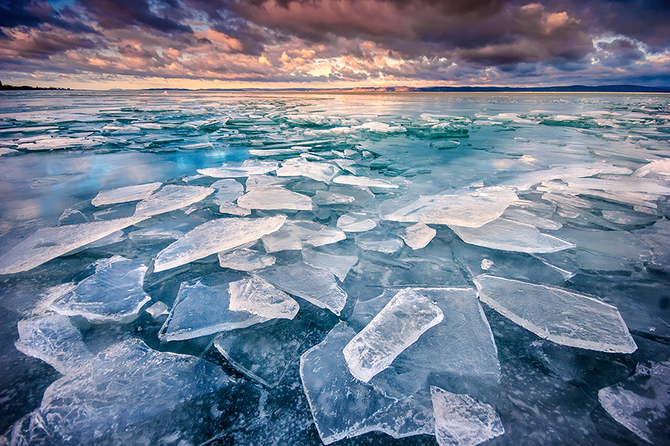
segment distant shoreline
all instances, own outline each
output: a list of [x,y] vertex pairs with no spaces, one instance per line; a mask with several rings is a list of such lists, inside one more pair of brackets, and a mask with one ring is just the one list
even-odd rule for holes
[[71,88],[55,87],[36,87],[24,85],[22,86],[16,86],[0,84],[0,91],[3,90],[7,91],[8,90],[58,90],[71,91]]

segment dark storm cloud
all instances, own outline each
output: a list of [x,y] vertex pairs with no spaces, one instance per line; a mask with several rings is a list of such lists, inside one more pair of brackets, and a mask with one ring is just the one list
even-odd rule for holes
[[135,26],[146,27],[162,33],[192,33],[191,28],[186,24],[180,22],[183,17],[180,2],[173,0],[151,3],[146,0],[80,0],[81,5],[89,16],[102,28],[111,29],[125,28]]

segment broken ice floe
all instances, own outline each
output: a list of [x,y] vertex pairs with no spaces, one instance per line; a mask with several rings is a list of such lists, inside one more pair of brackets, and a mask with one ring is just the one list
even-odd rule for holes
[[384,232],[382,233],[366,233],[356,237],[356,243],[362,250],[381,252],[387,254],[392,254],[398,252],[403,246],[403,242],[389,233]]
[[264,235],[277,231],[284,223],[287,218],[283,215],[255,219],[249,218],[224,218],[212,220],[195,228],[156,255],[154,263],[154,271],[158,272],[170,269],[209,256],[209,255],[234,249],[259,238]]
[[283,290],[304,299],[320,308],[326,308],[339,316],[346,303],[347,293],[338,286],[334,276],[330,271],[312,266],[302,262],[292,264],[273,267],[259,271],[255,274]]
[[197,172],[204,175],[216,178],[237,178],[248,177],[252,175],[263,175],[267,173],[275,171],[278,167],[278,163],[273,161],[268,161],[246,160],[239,166],[235,166],[224,163],[222,167],[216,168],[212,168],[198,169]]
[[50,385],[45,391],[40,407],[16,424],[12,430],[11,444],[32,444],[36,442],[53,444],[70,443],[82,444],[95,441],[106,435],[152,418],[178,405],[232,384],[232,380],[214,365],[191,356],[152,350],[143,341],[132,339],[111,346],[83,365]]
[[435,435],[439,446],[475,446],[483,442],[504,434],[504,428],[500,419],[494,408],[487,404],[479,402],[467,395],[460,395],[445,391],[437,387],[431,387],[431,392],[435,422]]
[[586,349],[614,353],[633,353],[637,347],[617,309],[592,297],[568,291],[564,289],[523,282],[486,275],[480,275],[473,278],[480,294],[480,299],[499,313],[539,336],[559,344]]
[[193,186],[168,185],[153,194],[148,198],[138,203],[136,207],[135,217],[147,218],[156,215],[173,211],[187,206],[200,201],[212,193],[214,189],[205,187]]
[[271,253],[286,250],[299,250],[306,246],[320,246],[334,243],[346,239],[346,235],[341,230],[325,226],[309,220],[289,220],[277,231],[262,237],[263,244],[267,252]]
[[349,342],[344,349],[344,356],[352,375],[361,380],[366,382],[390,365],[393,360],[404,350],[418,340],[420,336],[430,328],[442,321],[444,316],[438,306],[431,302],[424,296],[412,290],[408,289],[400,292],[378,313],[372,321]]
[[333,181],[334,183],[354,186],[365,187],[369,187],[387,189],[395,189],[399,187],[398,185],[385,180],[368,178],[369,177],[363,177],[351,175],[341,175],[334,178]]
[[578,164],[574,165],[560,166],[545,170],[538,170],[522,174],[512,179],[503,182],[498,185],[502,186],[513,187],[519,190],[529,190],[532,186],[543,182],[561,178],[576,178],[587,177],[599,174],[607,174],[628,175],[632,173],[631,169],[607,164],[603,164],[592,163],[588,164]]
[[158,301],[144,310],[153,317],[151,318],[157,319],[162,316],[169,314],[169,308],[164,302]]
[[255,188],[263,187],[276,186],[281,186],[286,184],[290,179],[275,177],[277,176],[261,175],[252,175],[247,178],[245,183],[247,192]]
[[349,271],[358,261],[358,257],[355,255],[341,255],[313,250],[309,248],[302,248],[302,258],[304,262],[310,265],[325,269],[332,273],[343,283]]
[[11,274],[29,270],[60,256],[71,252],[81,247],[98,240],[121,229],[131,226],[143,220],[144,218],[131,217],[113,220],[69,225],[54,228],[43,228],[18,244],[11,250],[0,257],[0,274]]
[[668,430],[666,422],[670,413],[670,362],[661,362],[648,365],[638,364],[635,375],[615,385],[601,389],[598,393],[598,398],[601,405],[616,421],[647,442],[654,444],[662,444],[667,440]]
[[321,190],[318,190],[312,200],[315,204],[320,205],[328,205],[349,204],[353,203],[356,199],[352,196],[346,195]]
[[269,187],[255,188],[245,194],[237,199],[238,206],[249,209],[274,210],[311,210],[313,206],[311,198],[305,195],[290,191],[282,187],[275,186]]
[[118,256],[112,258],[99,260],[92,265],[95,270],[94,274],[81,281],[75,288],[52,303],[51,308],[59,314],[70,316],[81,316],[93,323],[106,323],[111,322],[128,323],[136,319],[142,307],[152,299],[145,293],[142,288],[147,267],[139,262]]
[[227,203],[230,203],[240,197],[244,192],[244,186],[235,180],[231,179],[223,179],[215,182],[210,187],[216,190],[213,200],[216,205],[223,205]]
[[151,183],[125,187],[100,192],[95,196],[91,202],[92,205],[97,207],[112,204],[129,202],[143,200],[149,197],[155,190],[159,188],[163,183]]
[[366,214],[354,212],[356,213],[350,213],[340,216],[337,221],[337,227],[345,232],[365,232],[374,229],[378,224]]
[[665,176],[670,176],[670,160],[664,158],[655,160],[636,170],[632,175],[634,177],[645,177],[650,173],[654,173],[659,174]]
[[331,164],[319,162],[311,162],[301,158],[296,158],[285,161],[282,165],[276,172],[276,175],[280,177],[293,176],[301,176],[324,182],[329,183],[340,170],[339,168]]
[[[165,342],[186,340],[230,330],[243,328],[277,318],[292,319],[298,311],[298,305],[292,298],[259,279],[247,279],[237,280],[240,276],[220,274],[214,274],[206,277],[182,283],[175,301],[168,317],[157,336]],[[253,309],[255,301],[257,308]],[[231,304],[238,309],[231,308]]]
[[18,324],[19,339],[14,343],[17,349],[27,355],[43,360],[62,374],[67,374],[94,357],[84,344],[79,330],[73,326],[68,317],[56,314],[52,314],[35,318],[21,320]]
[[420,222],[416,224],[406,228],[404,233],[401,237],[409,247],[414,250],[421,249],[428,245],[435,236],[437,232],[435,229],[431,228],[424,223]]
[[219,253],[218,257],[220,266],[226,268],[242,271],[251,271],[273,265],[277,259],[273,256],[245,248],[242,248],[228,253]]
[[467,188],[439,195],[424,195],[415,199],[409,204],[395,211],[383,214],[382,218],[386,220],[404,222],[422,222],[428,224],[438,224],[455,225],[474,228],[479,227],[500,217],[507,207],[519,198],[510,188],[498,187],[489,187],[474,190]]

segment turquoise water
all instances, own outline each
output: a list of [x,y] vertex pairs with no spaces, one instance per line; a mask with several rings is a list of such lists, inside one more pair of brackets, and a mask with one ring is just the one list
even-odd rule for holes
[[[670,373],[670,205],[670,107],[667,95],[571,94],[335,94],[118,91],[3,93],[0,97],[0,270],[1,338],[0,429],[7,440],[31,443],[160,444],[309,444],[435,444],[434,423],[459,419],[437,412],[430,386],[486,404],[504,430],[491,444],[664,444],[669,437]],[[417,332],[418,339],[389,347],[398,350],[394,360],[366,383],[348,374],[354,366],[338,356],[353,334],[365,330],[373,316],[381,313],[378,337],[391,340],[400,323],[381,312],[391,297],[407,287],[422,295],[422,305],[441,307],[441,322]],[[217,290],[211,297],[194,299],[183,324],[203,325],[203,319],[230,318],[229,297],[217,302],[230,283],[248,280],[262,277],[300,305],[294,318],[243,318],[249,326],[209,328],[188,339],[166,341],[162,333],[179,319],[178,303],[188,301],[183,284],[200,282]],[[114,255],[135,261],[142,272],[132,291],[151,298],[122,319],[117,306],[102,324],[80,307],[67,313],[53,299],[53,287],[68,284],[110,297],[112,284],[124,288],[128,275],[88,283]],[[220,219],[228,245],[199,251],[181,265],[162,270],[155,258],[191,230]],[[185,354],[210,386],[188,380],[193,372],[174,368],[186,356],[160,355],[152,379],[128,373],[137,368],[133,339],[144,341],[150,351]],[[240,269],[220,266],[216,253],[244,247],[274,258]],[[157,182],[143,197],[95,206],[91,201],[102,191]],[[194,191],[194,198],[172,196],[147,215],[138,200],[175,188]],[[253,235],[251,222],[280,217],[284,226]],[[126,393],[137,396],[138,411],[126,411],[110,402]],[[160,376],[179,377],[186,391],[176,400]],[[473,406],[463,402],[466,417],[453,423],[473,435]],[[50,228],[63,229],[28,248],[33,233]],[[46,335],[29,337],[18,330],[27,319]],[[407,229],[418,223],[425,247],[413,244]],[[192,236],[197,246],[217,236],[208,228]],[[112,221],[106,233],[85,225]],[[60,313],[56,329],[39,325]],[[74,359],[73,345],[88,352]],[[61,245],[60,253],[46,254],[48,247]],[[116,350],[122,359],[102,361]],[[351,228],[343,215],[363,224]],[[312,364],[327,364],[329,375]]]

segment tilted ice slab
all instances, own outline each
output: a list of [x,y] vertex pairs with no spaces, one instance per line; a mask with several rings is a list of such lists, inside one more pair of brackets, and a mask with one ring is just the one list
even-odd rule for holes
[[300,297],[321,308],[325,308],[339,316],[346,303],[347,293],[338,286],[334,276],[330,271],[312,266],[302,262],[266,269],[255,273],[260,277],[266,280],[281,289],[296,296]]
[[244,193],[244,186],[240,183],[232,179],[224,179],[216,181],[213,185],[209,186],[217,191],[214,196],[214,204],[221,205],[234,201]]
[[367,214],[361,213],[348,213],[350,214],[345,214],[339,217],[337,221],[337,227],[345,232],[365,232],[373,229],[378,225],[375,221],[369,218]]
[[287,250],[297,250],[301,249],[305,246],[320,246],[334,243],[346,239],[346,235],[341,230],[325,226],[309,220],[295,220],[288,221],[277,231],[271,234],[263,236],[262,239],[265,249],[269,253]]
[[68,317],[56,314],[44,316],[19,321],[18,326],[19,338],[15,343],[16,348],[26,355],[40,359],[53,367],[60,373],[66,375],[93,357],[91,353],[82,341],[81,333],[73,326]]
[[487,404],[479,402],[467,395],[455,394],[436,387],[431,387],[431,392],[435,422],[435,436],[439,446],[475,446],[483,442],[504,434],[504,428],[500,419],[494,408]]
[[[158,335],[159,339],[167,342],[191,339],[220,332],[243,328],[277,318],[293,318],[297,312],[298,304],[290,297],[266,283],[260,286],[261,282],[254,282],[259,286],[250,285],[250,279],[244,279],[239,283],[231,282],[232,276],[216,274],[181,284],[177,297],[168,317]],[[241,309],[237,311],[230,308],[232,298],[238,308],[247,307],[254,301],[260,305],[268,304],[266,308],[259,308],[254,313]]]
[[421,249],[428,245],[435,236],[436,234],[436,230],[428,226],[424,223],[421,222],[406,228],[405,233],[401,237],[409,247],[414,250]]
[[210,221],[191,230],[184,236],[157,254],[154,264],[154,271],[159,272],[180,266],[213,254],[233,249],[256,240],[262,236],[277,231],[284,223],[286,216],[282,215],[257,219],[249,218],[223,218]]
[[632,177],[644,177],[650,173],[654,173],[666,176],[670,176],[670,159],[657,159],[642,167],[633,172]]
[[103,259],[94,263],[95,273],[80,282],[75,288],[58,299],[51,304],[51,309],[60,314],[70,316],[81,316],[93,323],[101,323],[116,322],[127,323],[136,319],[143,306],[152,299],[144,292],[142,288],[147,267],[139,262],[118,256],[107,259]]
[[528,283],[486,275],[479,275],[473,279],[479,291],[480,299],[499,313],[541,337],[562,345],[612,353],[633,353],[637,347],[616,307],[602,302],[592,297],[568,291],[564,289]]
[[304,262],[310,265],[325,269],[332,273],[343,283],[349,271],[358,261],[358,256],[342,255],[336,255],[317,251],[307,248],[302,248],[302,258]]
[[352,203],[356,200],[353,196],[345,195],[321,190],[318,190],[312,200],[315,204],[320,205],[325,205],[348,204]]
[[312,201],[309,196],[290,191],[282,187],[271,187],[255,188],[245,194],[237,199],[238,206],[249,209],[274,210],[311,210],[313,207]]
[[132,339],[113,345],[68,375],[57,380],[46,389],[41,405],[37,410],[14,426],[12,434],[12,444],[32,444],[39,441],[55,444],[67,443],[80,444],[93,442],[106,435],[152,418],[183,403],[233,384],[232,380],[219,368],[205,361],[190,356],[152,350],[142,340]]
[[275,176],[263,175],[250,175],[246,180],[245,185],[247,191],[260,187],[279,186],[283,185],[290,181],[290,179],[283,178],[279,178]]
[[650,428],[655,421],[657,425],[660,420],[667,419],[667,415],[670,410],[670,361],[653,364],[649,367],[640,363],[637,367],[635,375],[615,385],[601,389],[598,393],[599,402],[606,411],[617,421],[643,440],[653,444],[662,444],[667,440],[662,433],[656,435]]
[[417,341],[422,334],[442,321],[444,316],[440,308],[422,295],[408,288],[396,294],[381,312],[377,314],[374,319],[347,344],[343,351],[345,359],[353,376],[365,382],[389,366],[398,355],[412,344]]
[[463,188],[447,194],[421,196],[406,206],[396,211],[382,216],[386,220],[404,222],[422,222],[428,224],[437,224],[456,225],[466,227],[479,227],[498,218],[510,204],[517,200],[517,196],[511,189],[503,187],[487,187],[478,189]]
[[549,253],[574,248],[574,244],[553,236],[542,233],[534,226],[502,218],[500,218],[476,228],[448,225],[463,241],[469,244],[501,250],[530,253]]
[[297,158],[285,161],[280,168],[276,170],[276,175],[280,177],[293,176],[301,176],[324,182],[329,183],[340,170],[338,167],[331,164],[319,162],[313,162],[307,161],[303,158]]
[[508,208],[503,214],[503,218],[517,222],[534,226],[539,229],[556,230],[560,229],[563,225],[561,223],[545,218],[539,216],[534,213],[527,210],[521,209]]
[[156,215],[173,211],[187,206],[200,201],[212,193],[214,189],[205,187],[191,186],[167,185],[146,199],[138,203],[136,207],[135,217],[147,218]]
[[389,233],[367,233],[356,237],[356,243],[362,250],[381,252],[387,254],[392,254],[402,249],[403,243],[400,239],[396,238]]
[[106,191],[100,191],[90,203],[96,207],[100,206],[112,204],[129,202],[146,199],[157,189],[163,184],[159,182],[151,183],[139,185],[124,187]]
[[385,180],[378,179],[374,179],[367,177],[356,176],[350,175],[341,175],[334,178],[333,182],[338,184],[342,184],[363,187],[370,187],[390,189],[395,189],[399,187],[398,185]]
[[186,218],[172,219],[164,220],[147,227],[133,231],[128,234],[128,238],[133,241],[175,240],[183,236],[187,232],[200,224],[204,223],[204,219],[188,217]]
[[278,168],[278,163],[273,161],[267,161],[245,160],[241,166],[235,166],[224,163],[222,167],[212,168],[198,169],[197,172],[204,175],[216,178],[235,178],[248,177],[252,175],[262,175],[274,171]]
[[131,226],[145,219],[144,218],[130,217],[120,219],[63,226],[54,228],[43,228],[21,242],[0,258],[0,274],[11,274],[29,270],[60,256],[71,252],[81,247],[98,240],[121,229]]
[[242,248],[228,253],[219,253],[218,257],[220,266],[226,268],[242,271],[251,271],[273,265],[276,261],[276,257],[246,248]]
[[653,194],[659,194],[666,195],[670,194],[670,187],[665,186],[659,182],[641,178],[627,178],[625,177],[617,180],[596,178],[573,178],[565,179],[570,188],[581,189],[590,189],[614,192],[635,192]]
[[356,333],[345,322],[341,322],[330,331],[325,340],[303,354],[300,363],[300,374],[305,394],[321,440],[327,445],[345,438],[351,438],[373,431],[380,431],[397,438],[423,434],[434,435],[434,422],[430,402],[421,401],[420,397],[409,395],[399,398],[389,396],[379,387],[362,382],[351,375],[343,354],[343,349]]
[[500,183],[499,186],[513,187],[519,190],[529,190],[533,185],[552,180],[562,178],[574,178],[589,177],[598,174],[610,174],[627,175],[633,173],[630,169],[607,164],[590,163],[588,164],[580,164],[565,166],[560,166],[549,169],[529,172],[520,175],[515,178]]

